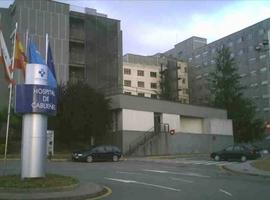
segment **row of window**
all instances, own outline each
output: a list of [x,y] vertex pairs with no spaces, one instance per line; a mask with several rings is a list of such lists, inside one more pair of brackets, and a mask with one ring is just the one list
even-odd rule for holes
[[[127,68],[124,68],[124,74],[131,75],[131,69]],[[144,71],[142,70],[137,70],[137,76],[144,76]],[[156,78],[157,76],[157,72],[150,72],[150,77]]]
[[[124,80],[124,86],[131,87],[131,80]],[[145,87],[145,83],[142,81],[138,81],[137,84],[138,87],[143,88]],[[155,89],[157,89],[157,83],[150,83],[150,88]]]
[[[145,97],[145,93],[139,92],[136,94],[141,97]],[[151,94],[150,97],[153,98],[157,99],[158,95],[157,97],[157,94]],[[124,92],[124,94],[131,95],[133,94],[130,92],[126,92],[128,91]]]

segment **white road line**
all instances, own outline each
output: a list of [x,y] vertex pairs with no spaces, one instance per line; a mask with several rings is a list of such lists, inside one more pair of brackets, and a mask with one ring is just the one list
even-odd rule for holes
[[178,178],[170,177],[171,180],[179,181],[187,183],[192,183],[194,182],[189,180]]
[[118,171],[115,173],[125,174],[138,175],[143,175],[145,174],[132,172],[126,172]]
[[219,191],[224,193],[229,196],[232,196],[232,194],[222,189],[219,189]]
[[156,170],[143,169],[143,171],[158,173],[171,174],[177,175],[192,176],[204,178],[210,178],[210,176],[203,175],[195,173],[187,172],[183,173],[175,172],[166,171]]
[[140,182],[132,180],[118,179],[106,177],[103,177],[108,180],[120,182],[124,183],[128,183],[126,184],[130,183],[143,185],[150,186],[163,189],[174,191],[180,192],[182,190],[178,189],[169,187],[160,185],[152,184],[150,183]]

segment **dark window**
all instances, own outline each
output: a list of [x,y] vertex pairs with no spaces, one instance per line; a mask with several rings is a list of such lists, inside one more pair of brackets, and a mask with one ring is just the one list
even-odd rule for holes
[[104,146],[100,146],[99,148],[98,146],[96,152],[99,153],[105,153],[106,152]]
[[105,148],[105,152],[112,152],[112,147],[110,146],[105,146],[104,150]]
[[128,86],[131,87],[131,81],[129,80],[124,80],[124,86]]
[[138,87],[140,87],[144,88],[144,82],[140,81],[138,81]]
[[157,83],[151,83],[151,88],[152,88],[156,89],[157,87]]
[[233,150],[233,146],[230,146],[225,149],[227,151],[232,151]]
[[143,93],[138,93],[138,96],[144,97],[145,94]]
[[125,68],[124,69],[124,74],[126,74],[130,75],[131,73],[131,69]]
[[120,152],[120,149],[118,147],[112,146],[113,153],[114,152]]
[[142,70],[137,70],[137,75],[140,76],[144,76],[144,71]]
[[157,73],[155,72],[150,72],[150,77],[157,77]]
[[133,93],[129,92],[124,92],[124,94],[131,95]]

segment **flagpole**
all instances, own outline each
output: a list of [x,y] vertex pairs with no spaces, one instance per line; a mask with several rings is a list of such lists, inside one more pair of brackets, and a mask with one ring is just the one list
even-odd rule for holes
[[[4,174],[5,172],[6,167],[7,153],[7,147],[8,143],[9,129],[10,120],[11,104],[12,92],[13,86],[11,82],[9,85],[9,96],[8,113],[7,118],[6,135],[5,146],[4,161],[5,165]],[[13,79],[13,75],[14,73],[13,71],[14,67],[16,44],[16,37],[17,27],[17,23],[16,21],[15,28],[15,33],[13,42],[14,42],[13,46],[13,50],[12,65],[11,75],[11,79]]]
[[28,42],[29,32],[27,28],[25,38],[25,47],[26,51],[25,52],[26,56],[28,56]]
[[47,65],[48,63],[47,64],[48,52],[48,33],[46,33],[46,35],[45,40],[46,38],[45,43],[46,41],[45,52],[46,52],[45,55],[45,61]]

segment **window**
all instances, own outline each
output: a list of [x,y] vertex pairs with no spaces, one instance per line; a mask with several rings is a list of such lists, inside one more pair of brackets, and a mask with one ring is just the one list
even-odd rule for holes
[[184,70],[185,73],[187,73],[187,67],[185,67]]
[[130,75],[131,73],[131,69],[125,68],[124,69],[124,74],[126,74]]
[[184,84],[186,83],[186,79],[184,78],[182,81],[183,85]]
[[155,94],[151,94],[151,98],[157,99],[157,95]]
[[144,71],[142,70],[137,70],[137,76],[144,76]]
[[265,67],[263,68],[261,68],[260,71],[263,72],[267,71],[267,68]]
[[241,37],[237,39],[237,43],[241,43],[243,41],[243,37]]
[[264,54],[262,55],[260,55],[260,59],[263,59],[267,56]]
[[124,94],[131,95],[133,93],[129,92],[124,92]]
[[225,149],[227,151],[232,151],[233,150],[233,146],[230,146]]
[[143,93],[138,93],[138,96],[143,97],[146,95]]
[[268,81],[263,81],[262,80],[261,85],[267,85],[268,83]]
[[157,77],[157,73],[155,72],[150,72],[150,77]]
[[238,55],[242,55],[244,52],[242,48],[238,53]]
[[151,88],[156,89],[157,87],[157,83],[151,83],[151,87],[150,85]]
[[140,81],[138,81],[138,87],[140,87],[144,88],[144,82]]
[[265,31],[264,29],[260,29],[258,33],[260,34],[258,35],[263,35]]
[[131,86],[131,80],[124,80],[124,86],[132,87]]

